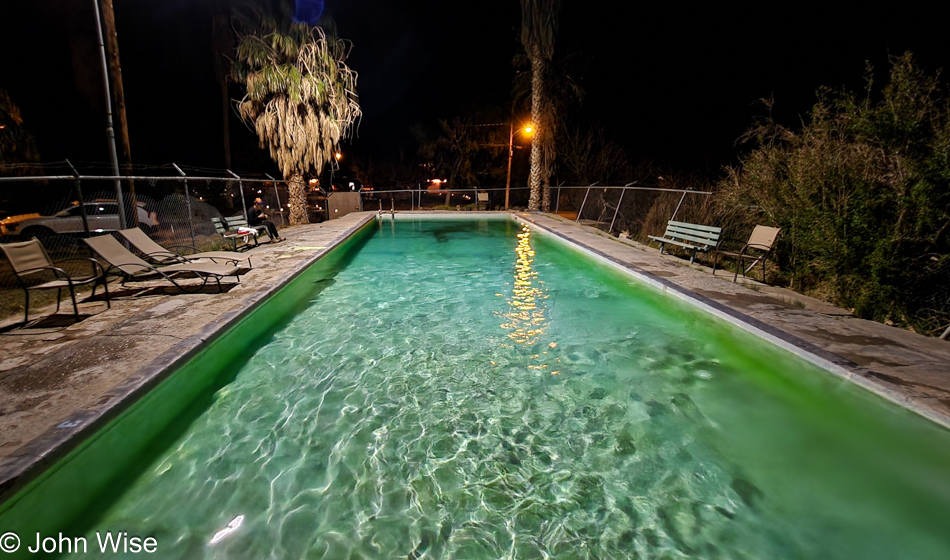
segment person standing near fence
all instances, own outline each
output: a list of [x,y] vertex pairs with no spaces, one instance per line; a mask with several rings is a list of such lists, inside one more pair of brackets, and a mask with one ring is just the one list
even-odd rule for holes
[[249,226],[254,226],[263,225],[267,227],[268,234],[272,241],[282,241],[276,226],[273,222],[268,220],[268,216],[264,212],[264,205],[262,199],[258,197],[254,200],[252,204],[247,210],[247,218]]

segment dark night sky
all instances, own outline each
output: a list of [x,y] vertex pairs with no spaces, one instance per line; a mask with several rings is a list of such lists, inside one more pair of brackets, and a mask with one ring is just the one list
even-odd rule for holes
[[[785,8],[761,5],[757,11],[671,3],[662,8],[632,3],[565,1],[558,50],[573,53],[587,95],[580,110],[587,119],[597,119],[637,157],[689,168],[713,169],[736,159],[735,140],[762,110],[754,101],[774,94],[778,119],[791,125],[810,108],[819,85],[861,88],[865,59],[873,61],[883,82],[887,56],[911,49],[928,72],[946,66],[950,59],[940,18],[926,9],[896,3],[884,11],[837,9],[830,3]],[[349,64],[360,73],[359,88],[364,117],[353,151],[393,158],[414,123],[427,123],[481,106],[504,107],[509,101],[521,14],[517,0],[487,0],[482,2],[326,0],[340,35],[355,42]],[[192,0],[143,0],[115,2],[134,160],[139,163],[178,163],[223,168],[219,98],[213,74],[208,3]],[[83,39],[95,37],[89,1],[39,0],[32,2],[4,2],[0,10],[4,59],[0,69],[0,87],[9,90],[38,142],[44,160],[107,161],[96,50]],[[253,150],[257,139],[232,118],[231,139],[242,158],[233,164],[236,169],[253,169],[268,159]]]

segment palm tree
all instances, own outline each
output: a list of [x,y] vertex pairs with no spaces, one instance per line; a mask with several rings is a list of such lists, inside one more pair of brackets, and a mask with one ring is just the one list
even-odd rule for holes
[[[521,40],[531,65],[532,94],[531,101],[532,120],[537,127],[531,150],[529,184],[530,189],[529,210],[539,210],[541,206],[541,196],[542,184],[547,185],[550,179],[552,165],[554,157],[554,127],[548,82],[549,67],[554,53],[554,46],[558,25],[558,16],[561,0],[521,0],[522,14],[522,27]],[[546,198],[545,210],[549,209],[549,194]]]
[[319,176],[336,151],[341,140],[350,137],[361,114],[356,88],[357,74],[345,64],[350,43],[326,35],[322,28],[296,23],[281,29],[273,19],[263,19],[260,29],[240,35],[232,73],[235,79],[246,86],[246,95],[238,104],[238,113],[247,122],[253,124],[262,148],[267,147],[289,184],[290,220],[291,225],[307,223],[306,197],[304,175],[312,173]]

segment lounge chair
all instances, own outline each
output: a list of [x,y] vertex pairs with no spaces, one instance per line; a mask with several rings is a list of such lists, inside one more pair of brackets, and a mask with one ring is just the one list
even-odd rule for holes
[[[136,249],[153,262],[160,265],[183,263],[200,259],[207,259],[217,263],[221,262],[227,264],[237,265],[242,261],[246,261],[249,268],[251,267],[250,257],[241,253],[225,251],[198,252],[186,255],[178,255],[152,240],[147,234],[139,228],[131,228],[118,231],[122,236]],[[174,246],[179,247],[194,251],[195,249],[189,246]]]
[[[163,278],[184,292],[201,290],[207,283],[209,279],[214,278],[219,288],[219,292],[223,292],[221,277],[236,276],[241,268],[235,266],[208,262],[190,262],[158,267],[152,266],[131,252],[109,234],[85,239],[84,240],[97,255],[109,265],[104,273],[121,276],[123,285],[129,281],[145,281]],[[196,288],[180,284],[176,278],[188,273],[202,279],[201,285]]]
[[[741,269],[743,276],[761,262],[763,271],[762,282],[765,283],[766,273],[765,264],[768,256],[780,231],[780,228],[756,225],[749,239],[738,252],[716,248],[713,266],[713,276],[716,270],[720,256],[737,258],[737,266],[734,278],[735,283]],[[744,263],[747,258],[753,262],[746,268]],[[742,240],[731,240],[740,244]],[[724,243],[730,241],[725,239]]]
[[[8,259],[20,285],[25,294],[25,314],[24,323],[28,322],[30,290],[57,289],[56,312],[59,311],[63,287],[68,288],[74,309],[74,315],[78,321],[79,316],[74,287],[93,283],[93,297],[97,287],[101,282],[105,292],[107,307],[111,307],[105,273],[101,265],[93,259],[71,259],[60,262],[79,261],[89,261],[92,267],[93,275],[84,277],[73,277],[53,263],[40,241],[35,238],[30,241],[2,244],[0,246]],[[41,283],[33,285],[27,285],[38,278]],[[42,281],[42,273],[46,273],[47,281]]]

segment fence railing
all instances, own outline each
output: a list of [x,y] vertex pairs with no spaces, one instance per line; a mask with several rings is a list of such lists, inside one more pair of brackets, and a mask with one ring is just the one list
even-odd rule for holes
[[[160,244],[187,245],[202,251],[230,246],[214,230],[211,217],[243,215],[253,199],[261,197],[271,220],[281,227],[288,225],[289,182],[271,177],[247,176],[226,170],[201,170],[189,172],[174,164],[142,173],[119,176],[77,172],[70,165],[67,173],[29,176],[0,177],[0,243],[38,237],[56,262],[92,256],[81,238],[117,230],[124,226],[141,228]],[[671,219],[701,224],[716,224],[717,218],[710,203],[713,192],[629,183],[625,185],[561,185],[550,188],[552,211],[564,218],[647,244],[649,235],[661,234]],[[526,187],[447,188],[420,182],[404,188],[381,190],[362,189],[359,193],[359,209],[380,211],[505,209],[506,195],[510,195],[511,210],[526,207],[530,190]],[[916,324],[927,326],[919,332],[950,339],[950,292],[941,281],[947,276],[945,268],[933,272],[932,279],[903,288],[918,295]],[[23,295],[6,259],[0,259],[0,319],[22,311]],[[334,191],[326,192],[313,184],[306,184],[308,220],[317,223],[356,208],[351,202],[340,214],[332,213]],[[68,272],[85,275],[79,264],[65,265]]]
[[[130,227],[139,227],[162,245],[192,246],[200,250],[222,249],[230,246],[215,230],[211,218],[244,215],[255,198],[262,198],[268,218],[281,228],[288,223],[288,182],[267,176],[247,177],[225,169],[221,174],[187,171],[174,164],[116,177],[110,174],[78,173],[67,161],[66,173],[41,175],[0,177],[0,243],[39,238],[54,262],[65,262],[64,269],[73,274],[88,274],[88,261],[69,261],[93,256],[81,239]],[[0,257],[0,318],[17,313],[23,306],[23,294],[7,260]],[[327,218],[327,193],[305,184],[310,222],[318,222]],[[55,296],[55,289],[36,292],[34,297],[51,298]]]
[[[712,192],[631,184],[624,185],[563,185],[551,187],[551,211],[585,225],[597,227],[611,234],[624,233],[631,238],[645,240],[647,235],[663,231],[668,220],[679,218],[700,223],[712,218],[707,201]],[[364,210],[394,211],[436,209],[456,210],[479,209],[504,210],[505,193],[512,192],[513,208],[520,208],[527,204],[528,187],[484,187],[454,188],[428,186],[423,183],[402,189],[360,191]],[[479,202],[478,193],[487,194],[488,201]]]

